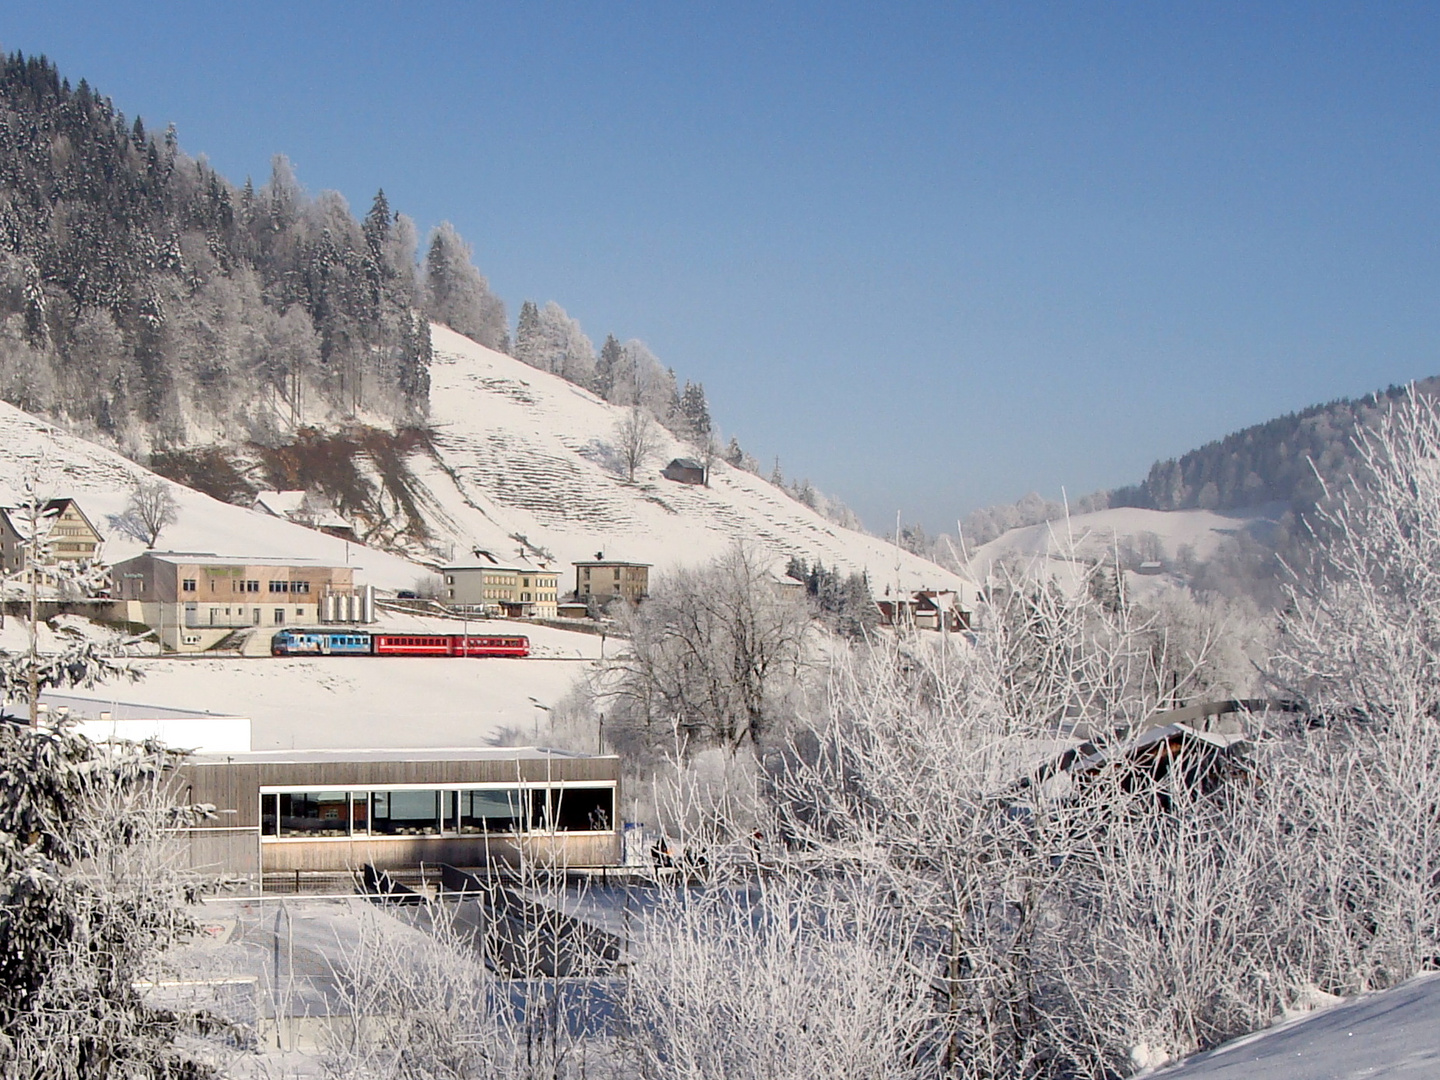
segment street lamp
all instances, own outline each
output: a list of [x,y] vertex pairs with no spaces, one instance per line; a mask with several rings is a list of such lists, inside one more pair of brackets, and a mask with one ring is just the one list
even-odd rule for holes
[[540,712],[548,713],[552,711],[550,707],[542,703],[537,699],[531,696],[528,699],[535,707],[537,711],[534,718],[534,735],[535,743],[538,747],[539,728]]

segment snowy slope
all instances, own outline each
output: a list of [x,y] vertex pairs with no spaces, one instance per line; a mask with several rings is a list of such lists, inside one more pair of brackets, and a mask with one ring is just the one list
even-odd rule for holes
[[426,521],[440,539],[462,553],[473,545],[508,554],[517,550],[511,534],[521,534],[553,551],[562,567],[603,550],[607,557],[652,563],[658,571],[718,555],[737,541],[752,543],[782,566],[791,554],[850,571],[866,569],[877,592],[897,583],[904,588],[962,586],[955,574],[892,546],[884,541],[834,525],[756,476],[716,462],[709,489],[667,481],[659,472],[670,459],[695,452],[662,430],[661,448],[632,485],[614,465],[614,432],[625,411],[554,375],[537,370],[438,325],[431,328],[436,359],[431,367],[431,414],[438,459],[416,454],[409,464],[432,495]]
[[[1114,508],[1011,530],[972,552],[966,568],[976,581],[984,580],[998,563],[1007,560],[1037,574],[1045,574],[1065,583],[1075,575],[1074,560],[1114,559],[1117,546],[1134,552],[1148,550],[1169,564],[1187,547],[1198,562],[1207,561],[1228,538],[1244,532],[1261,532],[1270,524],[1267,518],[1255,516],[1228,516],[1204,510],[1164,511],[1135,508]],[[1164,587],[1164,578],[1145,579],[1132,574],[1130,579],[1142,588],[1149,586]]]
[[[0,501],[14,506],[29,474],[37,477],[42,495],[74,498],[105,539],[102,555],[111,564],[140,552],[145,545],[114,530],[108,518],[122,514],[136,480],[154,481],[160,478],[118,454],[67,433],[4,403],[0,403]],[[265,514],[227,504],[170,481],[164,481],[174,494],[179,508],[178,520],[161,534],[161,548],[219,554],[309,558],[355,567],[357,581],[388,589],[409,588],[426,572],[422,567],[389,554],[361,547]]]
[[1286,1080],[1356,1080],[1363,1077],[1385,1077],[1394,1080],[1429,1080],[1440,1075],[1440,975],[1426,974],[1385,991],[1353,999],[1335,1007],[1226,1044],[1154,1075],[1155,1080]]

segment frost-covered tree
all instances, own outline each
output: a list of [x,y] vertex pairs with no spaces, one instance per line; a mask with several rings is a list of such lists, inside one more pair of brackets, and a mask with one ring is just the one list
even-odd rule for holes
[[429,311],[434,319],[490,348],[500,348],[507,326],[503,303],[490,292],[488,282],[473,265],[471,249],[449,222],[444,222],[432,232],[424,269]]
[[18,726],[9,718],[0,723],[0,768],[8,779],[0,793],[0,1026],[0,1069],[6,1077],[78,1080],[160,1076],[195,1080],[215,1073],[179,1045],[199,1021],[148,1005],[142,994],[142,980],[157,978],[160,952],[194,929],[183,905],[194,898],[194,885],[173,869],[173,829],[203,817],[206,808],[176,809],[171,788],[175,755],[153,744],[97,744],[74,732]]
[[623,362],[623,351],[620,342],[612,335],[607,335],[596,362],[595,377],[593,388],[597,394],[608,401],[616,401],[615,392],[616,380]]
[[649,410],[637,402],[629,407],[616,425],[615,434],[616,451],[626,471],[627,479],[633,483],[637,472],[659,448],[659,432]]
[[670,747],[677,736],[688,753],[715,746],[732,755],[749,748],[756,752],[784,729],[809,645],[809,613],[804,605],[779,593],[758,554],[738,546],[704,567],[674,572],[656,581],[648,600],[625,616],[631,645],[613,661],[607,728],[618,744],[651,749]]
[[159,479],[149,480],[141,479],[135,482],[124,510],[113,522],[117,528],[153,549],[164,531],[178,520],[179,507],[169,482]]
[[552,300],[539,310],[533,302],[526,300],[522,306],[516,333],[514,356],[533,367],[551,372],[579,385],[590,386],[594,380],[595,356],[593,346],[581,329],[580,324]]

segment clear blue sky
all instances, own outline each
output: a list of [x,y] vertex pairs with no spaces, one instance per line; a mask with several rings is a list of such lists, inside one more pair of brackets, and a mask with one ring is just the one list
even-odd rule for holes
[[522,299],[558,300],[599,344],[607,332],[643,339],[684,377],[703,380],[721,426],[759,456],[844,498],[876,529],[902,514],[938,530],[969,509],[1036,491],[1074,494],[1138,480],[1150,463],[1286,410],[1439,372],[1440,7],[1396,4],[623,4],[147,3],[46,0],[0,15],[0,46],[45,54],[154,127],[174,121],[187,152],[206,155],[231,180],[266,177],[271,153],[287,153],[308,189],[338,189],[361,214],[378,186],[425,229],[448,217],[476,249],[477,261],[514,316]]

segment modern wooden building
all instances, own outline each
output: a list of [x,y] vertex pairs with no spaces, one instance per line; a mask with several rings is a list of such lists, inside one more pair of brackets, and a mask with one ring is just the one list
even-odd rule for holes
[[283,751],[194,756],[179,770],[177,799],[186,804],[211,804],[217,809],[212,823],[182,831],[192,869],[264,882],[357,871],[365,865],[392,871],[439,865],[478,867],[530,858],[577,868],[616,865],[621,861],[621,834],[618,826],[620,766],[615,756],[586,756],[541,748]]

